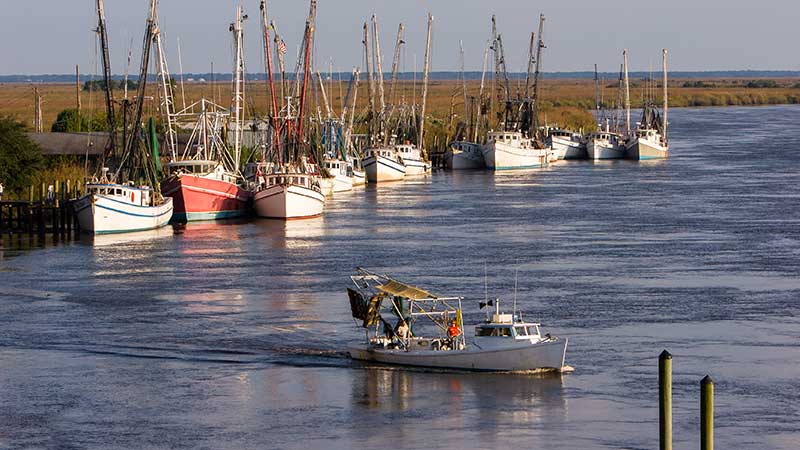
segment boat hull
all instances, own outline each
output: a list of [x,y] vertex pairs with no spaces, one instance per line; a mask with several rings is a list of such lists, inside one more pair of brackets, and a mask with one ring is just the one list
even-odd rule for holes
[[167,225],[173,214],[173,199],[167,196],[162,204],[155,206],[141,206],[132,204],[102,195],[88,194],[77,200],[74,206],[78,222],[82,231],[95,234],[104,234],[123,233],[156,229]]
[[626,156],[628,159],[639,160],[650,160],[667,159],[668,155],[668,149],[655,142],[642,138],[636,138],[627,148],[627,152]]
[[556,153],[558,160],[566,160],[587,159],[587,152],[586,145],[572,140],[554,136],[551,139],[551,147]]
[[241,217],[247,214],[250,193],[237,184],[228,181],[187,174],[181,174],[169,178],[160,184],[163,195],[173,198],[174,208],[173,221],[184,222],[191,221],[223,219]]
[[534,344],[525,344],[518,347],[503,349],[481,349],[474,346],[464,350],[446,351],[423,350],[409,352],[397,349],[352,349],[347,352],[352,359],[406,366],[475,371],[502,371],[563,370],[568,340],[559,338],[551,341]]
[[594,141],[590,140],[587,145],[587,149],[588,159],[593,160],[621,159],[625,157],[626,152],[624,147],[619,146],[607,143],[603,141]]
[[406,171],[404,176],[413,176],[426,175],[430,173],[431,169],[431,165],[430,163],[420,159],[415,159],[403,158],[403,162],[405,166]]
[[377,183],[381,182],[402,180],[406,174],[406,169],[405,165],[395,160],[380,156],[371,155],[363,160],[363,165],[366,173],[366,177],[369,183]]
[[367,180],[366,177],[366,173],[363,171],[354,169],[353,172],[353,176],[352,178],[353,182],[353,186],[361,186],[365,185]]
[[323,194],[312,189],[294,184],[276,184],[268,187],[256,193],[254,197],[254,206],[257,217],[290,220],[316,217],[321,215],[324,209],[325,199]]
[[511,146],[499,142],[495,142],[486,145],[483,150],[484,162],[487,168],[497,171],[527,169],[541,168],[547,166],[549,154],[550,150],[540,149],[520,148]]
[[[484,160],[480,144],[469,142],[452,143],[445,153],[445,160],[447,168],[451,170],[473,170],[485,168]],[[454,148],[456,144],[461,148]]]

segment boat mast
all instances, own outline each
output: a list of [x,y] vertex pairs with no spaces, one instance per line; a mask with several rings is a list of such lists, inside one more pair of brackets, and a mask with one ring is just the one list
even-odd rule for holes
[[[480,88],[479,93],[479,112],[478,116],[480,121],[482,122],[484,117],[484,97],[485,77],[487,69],[488,61],[488,53],[491,45],[487,40],[487,44],[484,51],[483,59],[483,63]],[[478,136],[478,129],[481,128],[476,126],[473,132],[473,142],[477,142]]]
[[418,146],[421,151],[423,159],[425,158],[424,135],[424,129],[426,108],[426,104],[428,89],[430,62],[431,36],[432,30],[433,17],[429,11],[428,16],[427,34],[423,76],[423,86],[421,106],[420,121],[418,140]]
[[302,145],[303,141],[303,131],[307,89],[311,60],[311,51],[313,43],[313,26],[314,14],[316,10],[316,0],[311,0],[311,11],[306,24],[304,42],[305,46],[303,60],[303,77],[300,95],[300,104],[298,116],[297,135],[297,139],[298,145]]
[[[134,149],[142,138],[140,133],[136,131],[141,126],[146,88],[151,46],[155,24],[155,13],[157,5],[157,0],[150,0],[149,11],[143,43],[137,93],[133,119],[131,123],[133,128],[129,134],[124,147],[124,153],[115,173],[115,178],[118,179],[122,172],[125,160],[130,157]],[[153,179],[149,180],[155,190],[159,189],[158,183]],[[133,176],[132,170],[129,175]],[[134,178],[131,176],[127,178]]]
[[667,66],[667,49],[662,49],[662,57],[663,79],[663,132],[663,138],[665,145],[668,143],[668,136],[667,132],[668,124],[668,88],[667,83],[668,79]]
[[594,64],[594,86],[595,106],[596,116],[595,118],[598,124],[598,128],[600,129],[603,127],[599,124],[601,123],[600,113],[601,107],[600,103],[599,84],[597,65],[598,64]]
[[533,100],[532,117],[531,123],[532,127],[531,138],[538,132],[539,126],[539,122],[538,115],[540,98],[539,94],[540,90],[540,79],[542,55],[542,51],[545,47],[543,39],[543,30],[545,18],[544,14],[540,14],[540,17],[538,31],[538,41],[537,45],[535,67]]
[[465,58],[464,51],[463,42],[462,40],[459,41],[460,59],[460,73],[462,81],[462,85],[464,106],[464,117],[467,122],[468,129],[471,125],[471,116],[469,112],[467,84],[465,73]]
[[376,112],[375,103],[375,89],[374,76],[372,66],[372,57],[368,26],[366,22],[364,22],[363,29],[363,43],[365,51],[365,57],[366,69],[368,80],[368,101],[370,133],[370,139],[374,142],[375,124],[375,116]]
[[630,105],[630,91],[628,71],[628,66],[627,49],[623,49],[623,66],[624,78],[625,94],[624,92],[626,115],[626,125],[625,132],[626,130],[626,135],[630,135],[631,129],[631,121],[630,114],[631,116]]
[[242,22],[248,18],[243,13],[243,9],[241,5],[237,7],[236,22],[231,24],[229,29],[233,34],[235,54],[234,61],[234,81],[233,91],[234,91],[232,108],[233,112],[234,132],[234,170],[238,171],[241,157],[241,148],[243,136],[243,127],[244,113],[243,109],[245,92],[245,83],[243,45],[243,35]]
[[272,68],[272,62],[270,45],[267,4],[267,0],[262,0],[260,5],[264,43],[265,61],[268,80],[272,111],[272,118],[273,140],[276,146],[276,151],[279,164],[282,164],[282,158],[280,132],[279,116],[279,112],[274,83]]
[[[494,76],[492,80],[492,91],[496,101],[490,101],[490,114],[495,113],[496,104],[498,105],[503,102],[502,94],[500,92],[500,59],[498,47],[498,38],[496,20],[495,15],[492,15],[491,21],[492,25],[492,48],[494,56],[495,70]],[[499,121],[500,115],[499,109],[496,113]]]
[[380,115],[383,116],[385,109],[385,104],[384,85],[382,67],[382,57],[379,38],[379,31],[377,15],[373,13],[372,17],[373,33],[373,41],[375,53],[375,67],[376,77],[378,84],[378,93],[380,101]]
[[400,22],[398,29],[392,67],[392,71],[390,93],[390,104],[395,105],[395,95],[402,47],[405,42],[403,39],[404,25]]
[[622,121],[623,97],[623,64],[620,64],[620,69],[618,77],[617,102],[615,106],[616,108],[614,120],[615,120],[615,133],[620,134],[621,123]]
[[98,26],[96,31],[100,39],[103,69],[107,119],[109,135],[109,139],[102,157],[100,167],[104,168],[107,158],[115,153],[116,135],[116,123],[115,116],[113,91],[111,87],[111,71],[107,31],[103,0],[97,0],[96,6],[98,17]]
[[161,87],[160,98],[161,96],[160,108],[164,129],[164,140],[172,161],[177,161],[177,132],[174,125],[175,108],[173,92],[171,81],[162,39],[162,33],[156,17],[156,21],[154,31],[154,38],[156,50],[156,56],[158,60],[157,74]]
[[526,99],[530,97],[531,78],[534,62],[535,64],[534,51],[534,47],[536,44],[535,37],[535,33],[532,31],[529,46],[528,61],[525,88],[525,97]]
[[[354,123],[355,112],[359,81],[359,68],[354,68],[352,75],[347,97],[350,98],[350,103],[349,119],[346,132],[345,145],[349,145],[351,142],[352,134]],[[352,91],[352,98],[349,97]]]

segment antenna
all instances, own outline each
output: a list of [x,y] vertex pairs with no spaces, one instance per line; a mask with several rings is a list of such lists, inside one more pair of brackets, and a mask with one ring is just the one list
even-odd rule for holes
[[485,281],[485,301],[489,302],[488,301],[488,275],[486,262],[484,263]]
[[515,267],[515,271],[514,290],[514,297],[512,313],[512,320],[515,315],[516,317],[517,303],[517,289],[518,267]]

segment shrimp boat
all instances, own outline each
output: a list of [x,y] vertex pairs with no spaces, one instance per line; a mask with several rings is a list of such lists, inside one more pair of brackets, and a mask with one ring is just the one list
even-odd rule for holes
[[[114,103],[110,80],[111,69],[103,0],[97,0],[98,27],[104,72],[105,94],[109,132],[108,146],[104,151],[99,169],[101,175],[85,185],[85,194],[75,202],[74,209],[81,229],[94,234],[120,233],[155,229],[167,225],[173,213],[173,199],[162,197],[157,180],[158,164],[157,148],[152,141],[150,150],[141,145],[138,125],[127,132],[129,139],[124,142],[120,153],[116,147],[116,127]],[[141,81],[134,104],[133,123],[140,124],[142,119],[144,95],[149,58],[143,58],[140,66]],[[150,6],[144,42],[146,55],[151,43],[157,35],[154,31],[157,27],[155,1]],[[111,174],[106,166],[107,161],[116,170]],[[137,183],[131,180],[144,180]]]
[[553,149],[557,156],[557,160],[565,160],[586,159],[587,153],[587,148],[582,136],[578,133],[568,130],[557,128],[549,128],[547,132],[546,144]]
[[590,133],[587,140],[587,149],[588,159],[595,160],[622,159],[626,154],[624,139],[621,135],[605,130],[607,131],[599,131]]
[[447,168],[451,170],[459,170],[482,169],[485,165],[481,145],[473,142],[463,141],[455,141],[451,142],[445,154],[445,160]]
[[290,164],[279,166],[264,175],[257,176],[258,182],[253,201],[257,217],[289,220],[311,218],[322,215],[325,203],[325,197],[320,185],[320,178],[313,165],[305,163],[301,169]]
[[[250,193],[243,185],[243,179],[220,134],[227,113],[223,113],[221,108],[206,100],[201,100],[199,104],[201,111],[185,149],[181,154],[173,151],[173,158],[166,166],[168,177],[161,182],[161,189],[164,195],[173,198],[175,206],[174,220],[184,222],[190,221],[224,219],[241,217],[247,214]],[[193,105],[177,115],[184,114],[198,105]],[[215,108],[209,112],[208,105]]]
[[494,306],[494,311],[487,314],[486,320],[474,326],[474,332],[466,337],[462,313],[462,297],[440,297],[400,281],[359,268],[351,278],[355,288],[347,288],[353,318],[366,330],[366,344],[346,351],[350,357],[357,360],[405,366],[474,371],[564,371],[568,339],[541,334],[540,323],[523,321],[519,314],[503,314],[498,300],[481,303],[481,307]]
[[363,163],[368,183],[377,183],[381,182],[402,180],[406,174],[406,167],[396,149],[391,147],[368,148]]
[[406,176],[426,175],[431,173],[431,164],[423,158],[421,149],[413,144],[407,143],[405,144],[395,145],[395,149],[406,169]]
[[552,149],[537,148],[534,141],[526,137],[520,131],[495,131],[488,134],[488,142],[483,148],[484,161],[487,168],[497,171],[538,168],[546,167],[551,159]]

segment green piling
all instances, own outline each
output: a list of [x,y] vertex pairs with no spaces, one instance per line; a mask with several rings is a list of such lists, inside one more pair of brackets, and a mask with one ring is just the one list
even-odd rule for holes
[[659,420],[660,450],[672,450],[672,355],[665,349],[659,356]]
[[714,384],[712,379],[707,375],[701,380],[701,410],[700,414],[701,424],[701,431],[700,435],[701,443],[701,450],[713,450],[714,446]]

